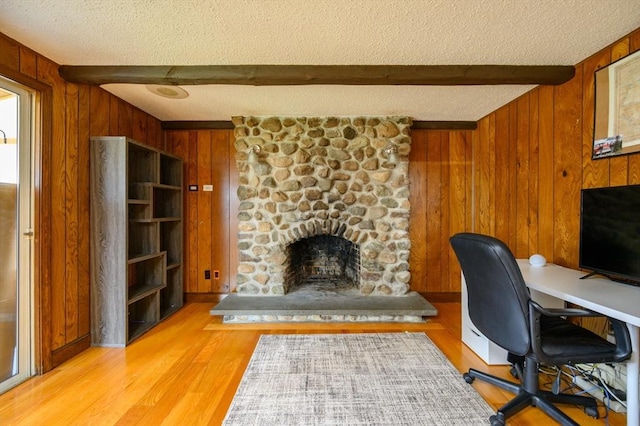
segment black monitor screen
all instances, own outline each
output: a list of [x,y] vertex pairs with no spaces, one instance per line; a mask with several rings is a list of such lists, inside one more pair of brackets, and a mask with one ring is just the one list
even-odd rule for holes
[[580,244],[580,267],[589,270],[607,275],[614,279],[621,278],[632,280],[632,284],[640,283],[640,185],[587,189],[582,190]]

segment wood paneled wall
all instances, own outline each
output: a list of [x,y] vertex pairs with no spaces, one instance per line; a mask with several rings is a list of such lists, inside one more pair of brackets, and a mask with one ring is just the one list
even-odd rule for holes
[[46,372],[90,345],[89,287],[89,136],[94,135],[119,135],[131,137],[143,143],[158,147],[163,143],[161,124],[158,120],[98,87],[67,83],[59,77],[57,64],[0,33],[0,74],[39,91],[39,114],[43,125],[36,141],[36,205],[39,218],[36,228],[36,295],[38,338],[38,369]]
[[411,290],[426,293],[460,293],[460,271],[449,245],[449,237],[455,233],[469,230],[471,225],[473,170],[472,131],[455,131],[413,130],[409,168],[410,175],[411,205],[410,227],[411,249],[410,261],[411,279],[410,285]]
[[592,160],[594,95],[594,71],[640,49],[640,29],[630,35],[578,64],[575,77],[561,86],[540,86],[482,119],[473,135],[474,190],[473,195],[473,230],[495,236],[505,241],[517,257],[527,257],[535,253],[542,253],[549,261],[572,268],[578,268],[580,212],[580,192],[582,188],[614,186],[640,183],[640,153],[608,159]]
[[[233,134],[232,130],[213,130],[179,131],[165,131],[166,149],[184,158],[186,169],[185,185],[197,185],[197,191],[185,190],[184,210],[185,226],[185,291],[191,300],[197,300],[194,295],[206,293],[228,293],[235,289],[237,246],[237,224],[236,220],[239,202],[236,194],[238,173],[236,172],[235,153]],[[213,191],[204,191],[205,185],[213,185]],[[210,279],[205,279],[205,271],[210,271]]]

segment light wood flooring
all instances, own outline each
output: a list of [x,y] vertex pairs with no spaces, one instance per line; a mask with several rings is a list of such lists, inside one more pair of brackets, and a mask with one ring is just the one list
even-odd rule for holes
[[[507,366],[488,367],[460,341],[460,303],[434,303],[440,314],[423,324],[221,324],[219,317],[209,316],[210,303],[190,303],[177,313],[126,348],[90,348],[47,374],[33,378],[0,396],[0,425],[219,425],[223,419],[258,339],[261,334],[347,333],[374,332],[424,331],[460,372],[472,367],[510,378]],[[544,425],[555,423],[535,408],[529,408],[509,421],[509,425]],[[493,407],[498,407],[511,398],[510,394],[476,381],[473,385]],[[601,425],[607,423],[587,417],[580,408],[568,407],[564,410],[582,425]],[[607,424],[614,426],[627,424],[625,415],[610,413]]]

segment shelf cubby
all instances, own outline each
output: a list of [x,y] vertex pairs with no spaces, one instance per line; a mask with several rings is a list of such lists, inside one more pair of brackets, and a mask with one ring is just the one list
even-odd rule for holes
[[159,219],[177,219],[181,218],[182,207],[181,200],[182,194],[181,187],[162,185],[153,186],[152,204],[153,202],[153,217]]
[[182,185],[183,167],[183,162],[179,158],[165,154],[160,154],[160,184],[179,187]]
[[167,286],[160,291],[160,314],[161,318],[164,318],[177,310],[182,304],[182,294],[177,291],[183,288],[182,279],[182,271],[181,266],[177,265],[167,270]]
[[128,304],[127,309],[127,320],[128,336],[127,343],[131,342],[156,325],[160,318],[159,305],[159,294],[158,291],[151,293],[133,303]]
[[160,250],[158,239],[158,223],[150,222],[141,222],[129,221],[128,238],[128,259],[132,259],[156,253]]
[[164,221],[159,223],[160,231],[160,250],[167,252],[167,267],[171,267],[182,263],[182,246],[177,243],[181,240],[182,230],[182,221]]
[[129,204],[135,203],[151,205],[152,184],[148,182],[134,182],[129,185]]
[[132,199],[128,199],[128,216],[130,221],[137,221],[142,222],[151,220],[152,216],[150,201],[148,200]]
[[134,259],[129,261],[128,266],[128,276],[127,285],[128,295],[127,299],[129,303],[160,289],[166,287],[166,252],[157,253],[157,254]]
[[158,182],[158,152],[154,149],[140,144],[130,140],[128,140],[127,151],[127,174],[129,182]]

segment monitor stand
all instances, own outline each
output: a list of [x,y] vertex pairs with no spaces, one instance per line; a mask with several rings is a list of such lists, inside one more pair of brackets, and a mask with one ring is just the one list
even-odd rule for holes
[[614,279],[610,276],[606,274],[598,272],[593,271],[579,278],[580,279],[586,279],[596,275],[599,275],[604,277],[610,280],[612,280]]
[[617,277],[603,273],[593,271],[579,278],[580,279],[586,279],[593,276],[598,275],[599,275],[608,279],[612,281],[621,283],[634,286],[640,286],[640,282],[630,279],[625,278]]

